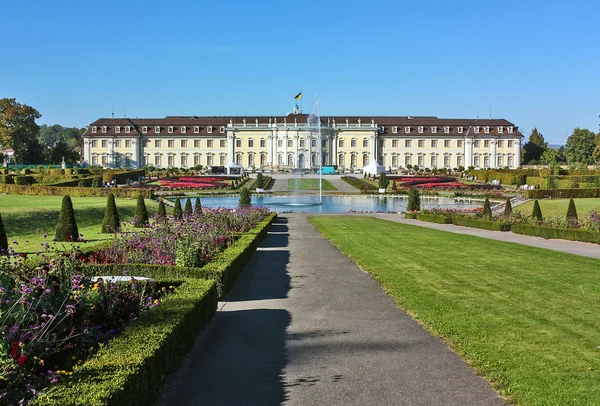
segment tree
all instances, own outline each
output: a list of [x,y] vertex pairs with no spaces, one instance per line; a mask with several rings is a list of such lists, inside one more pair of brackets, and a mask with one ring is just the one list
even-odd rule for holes
[[64,156],[66,163],[74,163],[80,159],[80,154],[81,144],[83,143],[82,136],[83,131],[77,128],[65,127],[56,124],[51,126],[44,125],[40,126],[40,130],[37,138],[42,146],[44,151],[44,159],[46,163],[57,163],[61,162]]
[[419,191],[416,187],[412,187],[409,191],[408,195],[407,210],[408,211],[410,212],[415,211],[420,211],[420,205],[421,203]]
[[594,162],[593,154],[595,149],[595,135],[592,131],[585,129],[575,128],[571,136],[567,140],[564,154],[569,164],[581,164],[588,165]]
[[528,141],[523,147],[523,162],[528,163],[531,161],[539,161],[547,147],[547,141],[546,143],[542,134],[538,132],[537,128],[534,128],[531,133]]
[[505,208],[504,212],[504,216],[506,219],[510,218],[510,217],[512,213],[512,206],[510,198],[506,200]]
[[486,197],[484,202],[483,211],[483,216],[489,219],[492,217],[490,202],[488,197]]
[[384,173],[382,173],[379,178],[379,188],[383,189],[387,189],[387,188],[389,184],[389,179],[388,179],[386,174]]
[[535,199],[532,213],[532,217],[540,221],[543,219],[541,209],[538,200],[536,200]]
[[547,164],[552,165],[556,164],[559,158],[559,151],[553,148],[547,148],[542,154],[539,161],[543,164]]
[[79,233],[75,218],[71,199],[69,195],[65,195],[63,198],[55,235],[56,240],[61,242],[74,241],[78,241]]
[[161,199],[160,198],[159,205],[157,212],[157,216],[159,216],[165,218],[166,216],[166,208],[163,200]]
[[134,218],[134,225],[137,227],[144,227],[149,221],[146,207],[144,197],[140,194],[137,199],[137,204],[135,213]]
[[0,100],[0,149],[11,148],[14,150],[14,157],[17,162],[25,162],[25,158],[27,154],[27,150],[35,146],[39,130],[39,126],[34,121],[42,116],[36,109],[25,104],[18,103],[15,99],[4,98]]
[[1,214],[0,215],[0,253],[1,255],[3,251],[7,251],[8,249],[8,241],[4,226],[3,221]]
[[178,198],[175,199],[173,214],[174,218],[178,220],[182,218],[183,216],[183,214],[180,199]]
[[568,210],[567,209],[566,220],[569,222],[577,222],[578,218],[576,209],[575,204],[573,199],[572,197],[569,201]]
[[264,177],[262,173],[258,173],[256,179],[256,188],[263,188],[264,184]]
[[194,210],[194,214],[201,214],[202,212],[202,208],[200,198],[197,196],[195,200]]
[[595,147],[593,152],[592,157],[596,163],[600,163],[600,132],[597,134],[596,135],[594,140],[595,142]]
[[115,201],[114,194],[110,193],[107,199],[107,204],[102,225],[101,233],[110,233],[117,232],[120,228],[120,221],[118,212]]
[[251,194],[249,189],[245,187],[240,190],[239,202],[239,206],[240,208],[247,207],[251,205]]
[[188,196],[185,204],[183,213],[187,216],[192,214],[193,210],[191,200],[189,196]]

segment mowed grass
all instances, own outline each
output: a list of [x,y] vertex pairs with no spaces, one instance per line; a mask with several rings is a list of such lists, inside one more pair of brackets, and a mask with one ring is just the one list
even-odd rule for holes
[[[569,199],[550,199],[548,200],[538,200],[542,213],[543,217],[565,217],[567,212]],[[600,198],[582,198],[578,199],[574,199],[575,205],[577,210],[578,216],[583,216],[589,214],[590,211],[600,211]],[[531,215],[533,210],[533,201],[530,201],[522,205],[515,207],[514,210],[520,212],[525,215]]]
[[309,218],[318,230],[377,280],[398,304],[433,333],[442,337],[512,403],[523,405],[600,405],[600,260],[526,246],[395,223],[367,217],[337,216]]
[[[0,210],[9,242],[17,252],[33,252],[42,251],[41,242],[52,242],[54,236],[62,202],[62,196],[34,196],[0,195]],[[96,241],[113,238],[113,234],[104,234],[100,232],[107,200],[106,198],[86,197],[71,197],[80,234],[83,234],[83,239]],[[133,219],[134,214],[137,203],[136,199],[115,199],[121,222]],[[146,206],[150,216],[154,215],[158,208],[158,203],[151,200],[145,200]],[[13,240],[18,241],[18,245],[11,244]],[[60,243],[66,247],[72,244]],[[42,237],[45,232],[48,238]],[[41,229],[37,233],[36,229]]]
[[[299,179],[288,179],[288,190],[319,190],[319,179],[309,178],[305,179],[304,177]],[[322,190],[337,190],[337,188],[326,179],[322,179]]]

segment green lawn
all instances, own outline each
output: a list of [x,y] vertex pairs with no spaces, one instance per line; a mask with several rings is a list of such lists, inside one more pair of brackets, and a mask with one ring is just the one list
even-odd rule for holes
[[[40,251],[42,242],[51,242],[54,237],[62,200],[62,196],[34,196],[0,195],[0,209],[10,246],[13,240],[17,240],[19,245],[14,245],[14,249],[19,252],[33,252]],[[71,197],[79,230],[85,239],[94,240],[108,239],[113,237],[112,234],[101,234],[100,231],[107,199],[91,197]],[[137,204],[136,199],[115,199],[121,221],[132,219]],[[146,200],[146,205],[149,215],[155,215],[159,203],[151,200]],[[47,232],[47,238],[42,237]],[[40,231],[36,232],[39,227]]]
[[[551,199],[547,200],[538,200],[540,205],[541,210],[544,217],[566,217],[569,199]],[[574,199],[575,205],[579,216],[587,215],[591,210],[600,211],[600,198],[584,198],[580,199]],[[513,209],[527,215],[531,215],[533,208],[533,201],[531,201],[516,207]]]
[[[298,179],[288,179],[288,190],[319,190],[319,179],[310,179],[300,178]],[[322,178],[322,190],[338,190],[327,180]]]
[[526,246],[395,223],[367,217],[337,216],[333,217],[311,217],[311,221],[321,233],[376,279],[401,307],[410,313],[431,332],[442,337],[511,402],[523,405],[600,405],[600,260]]

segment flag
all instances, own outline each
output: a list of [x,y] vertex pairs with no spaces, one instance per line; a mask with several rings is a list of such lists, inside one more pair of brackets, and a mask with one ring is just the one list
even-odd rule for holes
[[302,91],[298,93],[294,98],[296,100],[301,98],[302,96]]

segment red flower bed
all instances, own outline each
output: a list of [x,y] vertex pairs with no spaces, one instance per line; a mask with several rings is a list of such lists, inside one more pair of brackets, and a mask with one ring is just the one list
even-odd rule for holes
[[229,183],[223,181],[229,178],[219,177],[180,177],[178,178],[172,178],[160,179],[159,183],[161,187],[169,188],[192,189],[217,188],[229,188]]

